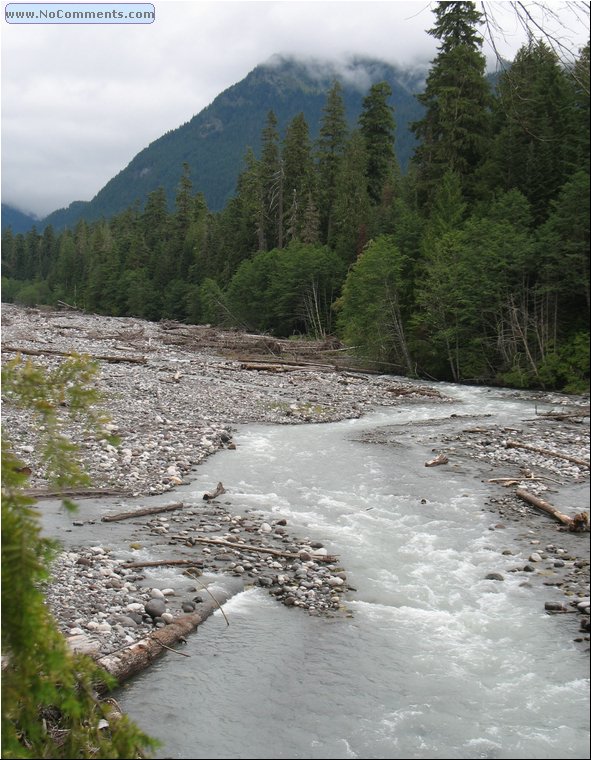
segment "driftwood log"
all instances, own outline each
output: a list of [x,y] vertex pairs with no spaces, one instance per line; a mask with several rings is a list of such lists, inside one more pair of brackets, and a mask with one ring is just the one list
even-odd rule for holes
[[[268,554],[275,556],[297,559],[301,556],[297,553],[286,552],[268,547],[261,547],[227,541],[220,539],[210,539],[199,537],[192,537],[188,540],[195,543],[202,543],[212,545],[216,545],[229,548]],[[315,562],[333,562],[337,561],[336,555],[328,555],[316,554],[312,551],[310,553]]]
[[[74,355],[80,355],[80,352],[73,351],[67,352],[48,348],[40,349],[32,349],[15,347],[7,345],[2,345],[2,351],[6,352],[36,356],[50,355],[54,355],[66,357],[70,357]],[[125,356],[103,355],[90,355],[93,360],[103,361],[109,363],[124,363],[147,364],[147,358],[143,356]],[[84,351],[81,355],[87,355]]]
[[187,566],[198,567],[203,564],[203,559],[171,559],[169,560],[158,560],[138,562],[132,562],[122,563],[120,566],[127,569],[135,569],[148,567],[171,566]]
[[588,461],[559,452],[542,448],[510,439],[506,443],[506,448],[521,448],[539,453],[546,456],[550,457],[563,459],[584,467],[588,469],[590,468],[590,464]]
[[221,482],[218,482],[216,488],[213,492],[209,493],[205,493],[203,496],[203,500],[210,501],[216,498],[220,495],[226,492],[226,490]]
[[425,462],[425,467],[430,467],[449,463],[448,457],[444,454],[438,454],[435,458]]
[[[97,659],[97,664],[115,678],[120,683],[144,669],[165,651],[180,641],[193,631],[217,609],[232,596],[242,590],[242,585],[231,591],[221,591],[216,593],[216,598],[203,603],[198,611],[182,615],[175,619],[166,627],[156,630],[147,637],[129,646]],[[105,686],[97,683],[96,688],[100,693],[105,691]]]
[[516,489],[516,495],[522,500],[552,516],[564,525],[571,531],[576,532],[583,532],[589,530],[589,516],[587,512],[582,512],[571,517],[563,513],[548,502],[536,496],[525,489]]
[[164,512],[174,511],[184,507],[184,503],[180,502],[163,506],[148,508],[144,508],[127,512],[119,513],[112,515],[102,516],[101,521],[106,522],[112,522]]
[[122,489],[99,488],[77,489],[69,489],[53,490],[38,488],[23,490],[24,495],[29,496],[38,500],[60,498],[70,498],[102,496],[119,496],[127,493]]

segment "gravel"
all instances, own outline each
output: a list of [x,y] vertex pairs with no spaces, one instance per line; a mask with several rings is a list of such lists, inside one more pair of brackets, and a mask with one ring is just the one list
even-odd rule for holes
[[[330,344],[284,341],[197,326],[90,315],[74,311],[31,310],[3,303],[2,312],[3,363],[15,356],[17,350],[34,352],[36,363],[55,369],[67,353],[89,354],[97,359],[101,370],[96,382],[111,420],[104,427],[118,438],[116,446],[84,435],[67,423],[64,430],[79,445],[79,456],[96,489],[107,489],[126,496],[162,494],[187,481],[193,468],[218,449],[233,446],[234,425],[258,422],[291,425],[306,422],[325,422],[360,416],[379,406],[406,405],[425,400],[442,403],[450,400],[431,387],[397,377],[356,372],[342,367],[343,354]],[[145,521],[146,545],[156,537],[195,548],[195,537],[206,536],[260,547],[261,552],[202,544],[194,565],[174,589],[159,588],[144,571],[123,566],[104,546],[80,547],[60,554],[54,565],[53,581],[46,588],[47,601],[73,648],[98,656],[135,642],[153,629],[198,606],[202,588],[221,572],[243,580],[245,585],[260,585],[286,605],[302,607],[310,614],[338,614],[348,587],[345,569],[325,559],[325,550],[311,539],[290,535],[289,526],[265,523],[256,515],[232,516],[216,501]],[[517,429],[501,428],[481,419],[427,439],[453,462],[468,462],[490,477],[512,476],[519,485],[545,498],[548,491],[581,499],[582,487],[588,499],[589,469],[573,462],[506,445],[512,439],[588,461],[589,430],[583,419],[587,399],[544,394],[545,403],[557,403],[563,412],[579,411],[582,416],[560,419],[536,418]],[[496,514],[490,530],[501,530],[504,522],[520,525],[522,542],[531,544],[531,572],[562,598],[549,600],[548,615],[575,611],[581,619],[581,642],[589,641],[589,541],[532,510],[499,483],[498,492],[484,508]],[[32,416],[3,399],[3,428],[21,461],[31,470],[30,485],[39,496],[50,486],[42,463],[36,456],[38,435]],[[366,440],[399,446],[402,433],[394,428],[381,429]],[[412,437],[420,437],[420,425],[415,425]],[[567,514],[588,507],[579,504]]]

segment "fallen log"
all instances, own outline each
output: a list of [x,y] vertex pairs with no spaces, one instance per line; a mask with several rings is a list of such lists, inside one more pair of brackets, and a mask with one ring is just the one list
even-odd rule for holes
[[203,560],[198,558],[199,559],[182,559],[158,560],[139,562],[132,562],[122,563],[120,566],[127,569],[136,569],[148,567],[173,566],[198,566],[203,564]]
[[553,411],[541,413],[537,416],[540,417],[561,421],[568,419],[578,418],[582,418],[590,416],[590,411],[589,407],[574,411]]
[[67,302],[61,300],[57,300],[57,305],[61,306],[60,307],[68,309],[74,311],[80,311],[77,306],[72,305],[67,303]]
[[448,457],[444,454],[439,454],[433,459],[425,462],[425,467],[430,467],[449,463]]
[[101,519],[102,522],[113,522],[153,514],[178,510],[184,507],[184,503],[180,502],[164,506],[138,509],[130,512],[126,512],[103,516]]
[[[195,629],[235,593],[243,589],[239,588],[234,591],[220,591],[215,600],[204,602],[200,610],[180,616],[164,628],[158,629],[147,637],[127,647],[97,659],[97,664],[117,680],[119,684],[149,666],[153,661],[174,644],[182,640]],[[102,693],[106,690],[104,684],[96,684],[97,692]]]
[[[246,544],[230,542],[223,539],[210,539],[199,537],[192,537],[188,540],[195,543],[201,543],[226,547],[231,548],[269,554],[281,557],[295,559],[299,559],[299,553],[286,552],[268,547],[259,547]],[[316,554],[312,551],[310,553],[314,561],[325,562],[333,562],[337,561],[337,557],[333,555],[326,555]]]
[[516,476],[512,477],[505,477],[488,479],[484,482],[491,483],[498,483],[504,486],[511,486],[526,481],[531,482],[548,481],[559,484],[559,481],[543,476],[525,475],[521,477]]
[[305,368],[301,365],[291,365],[272,363],[274,364],[266,363],[257,363],[250,361],[252,362],[242,362],[240,365],[240,369],[247,370],[263,371],[277,373],[281,373],[300,370]]
[[559,510],[548,502],[536,496],[525,489],[516,489],[516,495],[522,500],[550,515],[566,526],[573,532],[582,532],[589,529],[589,518],[588,513],[582,512],[570,517]]
[[521,448],[539,453],[549,457],[560,458],[574,463],[583,467],[590,468],[590,464],[588,461],[559,452],[550,450],[513,440],[509,439],[506,443],[506,448]]
[[[2,351],[13,353],[17,353],[34,356],[53,355],[67,357],[71,357],[76,355],[80,355],[79,352],[73,351],[67,352],[49,348],[37,349],[20,348],[6,345],[2,345]],[[91,359],[98,361],[104,361],[108,363],[124,363],[147,364],[147,358],[143,356],[125,356],[103,355],[90,355]],[[82,355],[89,355],[85,353]]]
[[73,489],[51,490],[38,488],[24,489],[23,494],[39,500],[45,499],[62,498],[77,498],[99,496],[117,496],[124,495],[126,491],[119,489],[99,488],[77,489]]

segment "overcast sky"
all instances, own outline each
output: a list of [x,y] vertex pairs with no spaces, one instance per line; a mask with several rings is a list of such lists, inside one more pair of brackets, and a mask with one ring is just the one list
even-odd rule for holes
[[[424,31],[433,25],[432,3],[426,1],[284,0],[215,0],[211,2],[154,0],[156,19],[149,25],[21,25],[2,22],[2,113],[2,201],[40,217],[75,200],[89,200],[143,148],[169,130],[177,128],[209,104],[219,93],[245,77],[255,66],[277,53],[338,59],[349,54],[363,54],[408,66],[429,62],[436,54],[436,41]],[[525,38],[513,15],[503,15],[507,2],[486,3],[503,21],[504,38],[497,36],[501,54],[511,58]],[[567,22],[576,46],[581,47],[589,36],[585,21],[570,15]],[[553,3],[566,20],[571,2]],[[494,61],[491,47],[485,44],[484,52]]]

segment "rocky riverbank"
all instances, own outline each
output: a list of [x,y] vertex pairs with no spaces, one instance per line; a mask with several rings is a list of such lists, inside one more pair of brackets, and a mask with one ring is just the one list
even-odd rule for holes
[[[234,448],[233,431],[236,425],[257,422],[291,425],[303,422],[323,422],[359,416],[381,405],[409,404],[427,399],[438,404],[449,400],[433,387],[391,376],[356,372],[346,366],[346,354],[330,342],[284,341],[176,323],[150,323],[130,318],[111,318],[66,311],[57,312],[2,305],[3,362],[22,352],[46,367],[56,367],[69,352],[92,355],[100,364],[98,383],[111,419],[105,428],[119,438],[117,446],[82,437],[74,427],[67,431],[79,446],[81,459],[96,487],[127,497],[170,493],[170,504],[175,500],[174,491],[207,456],[222,448]],[[187,560],[173,588],[154,582],[147,567],[114,558],[107,545],[81,546],[61,554],[55,565],[54,580],[47,589],[47,599],[72,646],[97,656],[125,647],[182,614],[198,610],[209,592],[206,587],[222,575],[232,577],[239,586],[261,585],[285,604],[300,607],[312,614],[339,614],[348,589],[346,572],[314,537],[294,537],[283,520],[271,524],[255,513],[239,516],[230,514],[218,498],[130,521],[130,545],[140,558],[143,546],[174,545],[176,555]],[[569,514],[587,509],[589,467],[537,453],[532,449],[506,447],[509,436],[539,449],[560,451],[573,459],[588,460],[588,400],[544,395],[544,403],[564,412],[562,418],[535,418],[516,430],[497,429],[483,420],[468,423],[451,437],[430,440],[434,448],[445,452],[452,466],[463,459],[479,462],[489,477],[507,478],[541,496],[549,491],[574,497],[563,509]],[[496,513],[491,529],[502,530],[503,522],[516,521],[523,527],[522,541],[532,545],[527,566],[515,568],[552,587],[553,612],[577,612],[581,619],[581,641],[588,640],[589,602],[589,537],[570,533],[548,516],[537,513],[498,484],[499,495],[482,507]],[[48,484],[42,464],[36,457],[35,421],[5,402],[2,424],[18,455],[31,470],[31,488],[42,497]],[[394,444],[401,431],[381,431],[373,439]]]

